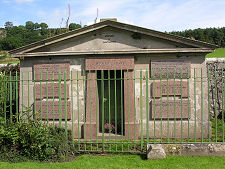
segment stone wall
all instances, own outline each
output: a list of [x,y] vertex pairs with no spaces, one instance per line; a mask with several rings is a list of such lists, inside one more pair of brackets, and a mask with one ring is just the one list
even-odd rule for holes
[[[154,138],[158,139],[165,138],[174,138],[178,139],[182,138],[184,139],[189,137],[191,138],[195,138],[195,128],[196,130],[196,137],[197,139],[202,137],[202,132],[204,138],[208,138],[210,129],[209,128],[210,126],[208,122],[208,107],[203,105],[208,105],[208,93],[207,78],[203,78],[201,85],[201,69],[202,71],[202,76],[207,77],[206,64],[204,55],[200,56],[192,56],[188,55],[177,58],[177,57],[173,55],[159,56],[161,55],[151,56],[146,56],[144,55],[137,58],[135,64],[135,78],[136,76],[135,85],[135,98],[137,116],[136,117],[139,123],[143,122],[143,134],[146,138],[148,133],[150,138]],[[190,62],[190,78],[186,80],[184,75],[183,77],[182,84],[189,83],[189,110],[187,103],[185,107],[185,103],[188,99],[185,98],[185,93],[183,93],[183,117],[182,121],[177,115],[181,114],[180,109],[176,107],[176,119],[172,118],[168,119],[167,112],[167,95],[162,97],[162,101],[166,106],[162,106],[163,112],[166,118],[161,119],[161,105],[158,106],[158,108],[155,113],[159,117],[154,120],[153,116],[154,110],[154,100],[161,104],[161,98],[156,97],[155,100],[153,90],[154,83],[160,83],[159,78],[154,81],[152,77],[148,82],[149,86],[148,101],[149,99],[149,115],[146,111],[146,70],[151,70],[150,63],[156,60],[161,60],[165,61],[170,60],[181,60],[185,61]],[[141,98],[140,93],[140,70],[142,70],[143,79],[142,84],[143,94],[142,92],[142,96],[143,103],[140,102]],[[174,95],[169,95],[168,100],[170,101],[174,101]],[[176,102],[180,100],[181,96],[177,95],[175,97]],[[173,105],[168,107],[172,112]],[[183,68],[176,65],[175,64],[174,68]],[[161,82],[167,82],[164,77]],[[180,84],[179,78],[175,80]],[[147,121],[147,113],[149,116],[149,121]],[[173,77],[172,78],[172,84],[174,84]],[[149,128],[147,128],[147,123],[149,124]],[[180,92],[177,87],[176,91]],[[142,122],[141,116],[144,117]],[[196,78],[194,81],[194,75]],[[171,115],[174,115],[173,111]],[[190,118],[185,118],[187,116]],[[143,114],[141,115],[141,111]]]
[[[51,95],[53,86],[58,86],[54,88],[54,93],[55,97],[54,100],[55,114],[56,112],[54,124],[59,126],[59,88],[57,83],[59,83],[58,72],[64,69],[60,69],[60,65],[66,63],[68,67],[67,75],[66,79],[67,103],[67,121],[68,129],[74,132],[75,137],[81,137],[81,130],[84,123],[85,115],[85,93],[86,83],[82,80],[87,76],[83,71],[85,59],[81,57],[41,57],[39,58],[29,58],[20,61],[20,79],[23,79],[20,84],[20,102],[20,111],[24,110],[31,105],[38,113],[40,106],[40,102],[42,99],[42,106],[43,110],[46,113],[47,109],[46,86],[52,86],[48,90],[48,111],[49,115],[48,118],[50,118],[49,123],[53,123],[53,118],[51,114],[52,110],[51,105],[53,105],[53,98]],[[53,74],[49,73],[47,78],[44,74],[41,75],[41,79],[44,80],[49,79],[48,84],[44,81],[40,84],[40,74],[33,74],[34,66],[36,65],[40,65],[44,66],[45,64],[49,64],[47,67],[51,67],[49,65],[60,64],[51,71],[55,73],[53,79]],[[61,90],[62,122],[62,126],[65,126],[65,118],[63,110],[65,102],[64,94],[64,72],[61,72]],[[44,114],[42,116],[43,119],[47,119],[47,114]],[[40,88],[42,88],[42,97],[40,100]],[[36,101],[36,105],[34,107],[34,98],[35,96]],[[52,80],[55,80],[53,85]],[[71,86],[72,90],[73,93],[71,93]],[[36,89],[34,90],[34,84]],[[34,95],[34,91],[37,93]],[[29,78],[29,83],[27,82]],[[79,79],[79,81],[76,80]]]
[[[195,128],[196,130],[196,137],[199,138],[203,137],[207,138],[209,134],[208,111],[208,106],[203,106],[208,104],[208,96],[207,79],[204,79],[201,85],[201,80],[197,79],[195,85],[196,93],[194,93],[194,72],[196,77],[201,77],[201,72],[205,78],[207,75],[205,60],[204,55],[193,56],[187,54],[177,58],[177,56],[172,54],[162,55],[147,55],[143,54],[134,57],[134,72],[130,77],[135,77],[135,81],[129,78],[129,81],[134,81],[134,88],[135,96],[134,103],[136,104],[125,104],[126,110],[129,105],[129,114],[133,116],[129,118],[130,122],[125,125],[134,126],[138,125],[135,138],[140,138],[141,134],[141,126],[144,137],[150,136],[150,138],[179,138],[195,138]],[[36,84],[31,80],[34,78],[33,73],[36,64],[44,64],[65,63],[69,63],[69,73],[73,80],[67,80],[66,84],[68,87],[69,95],[67,98],[67,102],[70,107],[67,109],[71,109],[68,120],[68,128],[74,131],[75,138],[83,137],[82,129],[86,121],[87,105],[86,98],[87,84],[83,79],[85,79],[87,75],[87,71],[85,74],[85,57],[71,56],[56,56],[54,57],[44,57],[26,58],[25,60],[21,60],[20,77],[24,80],[20,87],[20,111],[23,109],[22,104],[27,107],[34,103],[34,97],[33,88],[40,86],[40,82],[36,82]],[[190,63],[190,78],[183,76],[182,83],[186,89],[183,88],[183,117],[181,121],[181,106],[176,107],[176,120],[172,117],[168,121],[167,114],[167,105],[163,107],[164,118],[161,121],[161,112],[159,109],[156,113],[158,118],[154,121],[152,114],[153,114],[153,83],[160,84],[160,79],[156,80],[150,79],[146,80],[147,75],[146,72],[148,72],[148,78],[151,74],[151,62],[162,59],[163,61],[170,60],[182,60]],[[175,90],[178,92],[175,97],[177,101],[181,100],[179,89],[179,87]],[[174,96],[170,95],[168,99],[174,101]],[[167,97],[163,96],[163,102],[167,103]],[[189,108],[187,102],[187,96],[189,93]],[[182,84],[177,78],[176,85]],[[189,92],[187,95],[187,86],[189,83]],[[129,130],[130,134],[133,133],[134,128]],[[58,66],[54,72],[56,72],[61,68]],[[59,122],[56,119],[55,124],[59,126]],[[66,125],[64,119],[62,122],[62,126]],[[140,75],[142,72],[142,83],[140,80]],[[46,96],[42,95],[42,96],[46,103]],[[141,86],[143,91],[141,96],[140,90]],[[148,100],[147,97],[147,83],[148,85]],[[128,91],[129,95],[131,95],[133,91]],[[62,102],[65,102],[64,97],[62,97]],[[49,94],[49,100],[53,100],[52,99]],[[49,78],[53,78],[52,75],[49,75]],[[131,134],[130,138],[135,137]],[[35,78],[41,78],[36,75]],[[163,83],[167,81],[164,78]],[[91,109],[92,112],[97,109]],[[28,85],[28,77],[30,81]],[[41,100],[38,96],[37,100]],[[41,77],[46,79],[46,76]],[[61,85],[64,85],[63,80]],[[202,95],[201,91],[204,91]],[[50,106],[53,103],[49,103]],[[91,104],[92,107],[95,104]],[[50,121],[51,124],[54,121]]]
[[225,109],[224,105],[225,99],[224,95],[225,93],[225,59],[211,59],[207,61],[208,77],[207,75],[209,82],[209,95],[210,113],[212,117],[213,117],[217,116],[220,120],[222,117],[222,110]]
[[6,37],[6,33],[7,33],[5,30],[0,28],[0,39],[1,39]]
[[205,143],[193,143],[191,144],[148,144],[147,147],[147,158],[150,159],[161,159],[166,158],[167,155],[172,156],[219,156],[224,157],[225,155],[225,144],[221,143],[211,143],[213,144]]

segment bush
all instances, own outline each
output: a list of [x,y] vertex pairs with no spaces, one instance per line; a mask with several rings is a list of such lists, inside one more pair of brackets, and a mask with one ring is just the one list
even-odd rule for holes
[[1,71],[0,73],[0,120],[1,122],[4,118],[4,114],[3,111],[4,103],[6,102],[6,98],[7,86],[5,82],[6,78],[6,77]]
[[214,118],[211,119],[212,125],[212,141],[217,142],[215,141],[219,142],[223,142],[225,139],[224,137],[223,139],[225,132],[224,134],[225,128],[225,121],[224,123],[222,119],[217,119],[217,125],[216,123],[216,119]]
[[68,135],[65,134],[65,129],[49,125],[39,120],[21,120],[12,124],[13,123],[9,122],[5,123],[1,122],[0,127],[0,159],[14,162],[29,159],[29,160],[50,161],[60,161],[75,153],[75,150],[70,131]]

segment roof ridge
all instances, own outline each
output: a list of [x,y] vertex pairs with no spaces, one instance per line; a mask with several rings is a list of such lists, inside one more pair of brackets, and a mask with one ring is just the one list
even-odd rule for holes
[[110,20],[107,20],[100,22],[81,28],[64,33],[48,38],[17,48],[10,51],[8,52],[11,54],[25,52],[30,48],[37,46],[36,47],[35,49],[45,46],[46,44],[55,41],[54,43],[56,43],[59,41],[74,37],[75,36],[80,36],[75,34],[84,33],[85,33],[102,28],[103,27],[110,26],[114,27],[135,32],[140,32],[144,34],[167,40],[185,44],[192,46],[199,47],[203,47],[213,49],[217,48],[218,46],[216,45],[201,41],[191,39],[177,35],[175,35],[163,32],[134,25],[132,25],[120,22]]

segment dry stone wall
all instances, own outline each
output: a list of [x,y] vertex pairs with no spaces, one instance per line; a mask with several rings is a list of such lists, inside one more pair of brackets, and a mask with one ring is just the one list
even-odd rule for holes
[[207,61],[208,77],[209,85],[209,98],[210,112],[212,117],[218,116],[216,117],[221,118],[222,118],[222,113],[225,109],[225,68],[225,58],[224,60],[220,59],[222,60],[212,60]]

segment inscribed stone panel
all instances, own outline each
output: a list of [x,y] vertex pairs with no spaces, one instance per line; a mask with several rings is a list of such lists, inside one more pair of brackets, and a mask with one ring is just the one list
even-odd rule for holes
[[[55,79],[53,80],[58,80],[59,78],[59,73],[61,73],[61,78],[63,81],[64,77],[64,72],[66,72],[66,78],[69,79],[70,77],[70,63],[48,63],[44,64],[37,64],[33,65],[33,71],[35,74],[34,80],[41,80],[39,79],[45,80],[49,79],[50,80]],[[41,76],[40,78],[40,74],[41,72]],[[47,76],[48,73],[48,78]],[[54,78],[53,76],[54,73]]]
[[[181,92],[182,93],[182,97],[188,97],[188,82],[186,81],[182,81],[182,88],[181,85],[181,81],[176,81],[174,82],[173,80],[169,80],[167,85],[167,81],[166,80],[162,80],[160,83],[160,81],[156,81],[153,85],[153,97],[156,97],[167,96],[168,93],[168,96],[181,96]],[[175,86],[175,91],[174,89]]]
[[155,115],[155,119],[161,119],[162,116],[162,119],[168,119],[169,116],[169,119],[174,119],[174,117],[177,119],[181,119],[181,113],[182,115],[182,119],[188,119],[188,110],[191,111],[188,108],[188,104],[190,106],[188,103],[188,100],[182,100],[182,103],[180,99],[179,100],[175,100],[175,104],[174,105],[174,100],[171,100],[171,99],[167,101],[167,100],[156,99],[155,101],[152,101],[152,109],[151,118],[154,119],[154,113]]
[[86,66],[85,69],[88,70],[121,70],[134,69],[134,57],[122,57],[120,58],[87,58],[85,62]]
[[[53,105],[53,101],[42,101],[42,105],[41,106],[41,101],[36,101],[36,111],[40,111],[40,114],[37,115],[40,117],[42,117],[42,119],[46,119],[53,120],[51,119],[59,120],[60,118],[60,108],[59,101],[54,101],[54,107]],[[65,115],[65,102],[63,101],[61,101],[61,111],[62,119],[64,120],[66,118]],[[71,107],[70,109],[71,102],[69,101],[67,101],[67,119],[70,120],[71,118]],[[54,112],[53,110],[54,108]],[[42,109],[42,113],[41,111]]]
[[182,75],[182,78],[188,78],[190,75],[190,61],[186,61],[179,59],[166,59],[164,60],[155,60],[151,61],[151,77],[160,78],[167,78],[167,72],[168,74],[168,78],[170,78],[170,79],[175,77],[176,78],[181,78]]
[[[36,99],[40,99],[47,98],[47,92],[48,94],[48,98],[53,98],[53,94],[54,96],[54,98],[59,98],[59,83],[54,83],[54,86],[52,83],[48,83],[48,88],[46,88],[46,83],[45,83],[40,86],[40,84],[36,84],[35,87],[35,97]],[[61,84],[61,98],[64,99],[64,84]],[[66,96],[67,94],[66,98],[69,98],[69,86],[67,83],[66,88]],[[42,87],[42,92],[41,92],[40,87]],[[40,92],[42,93],[42,96],[40,96]],[[53,91],[53,85],[54,87],[54,94]]]

